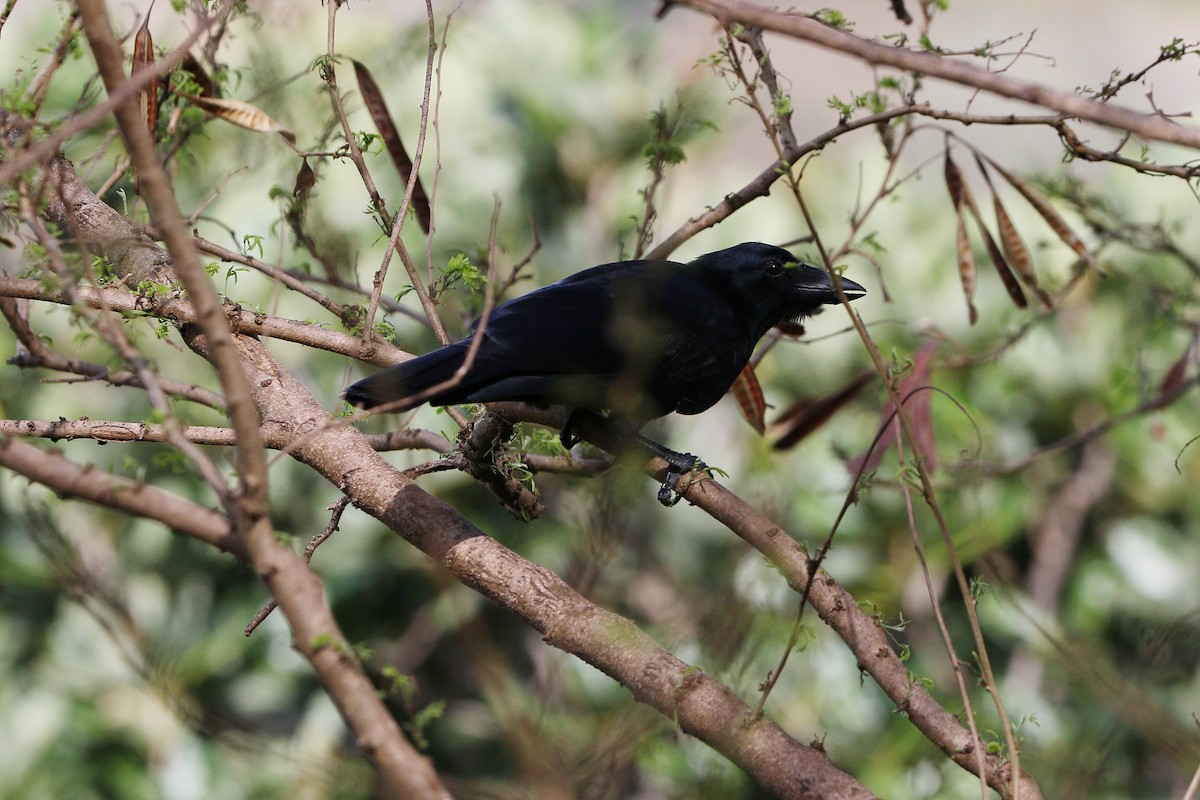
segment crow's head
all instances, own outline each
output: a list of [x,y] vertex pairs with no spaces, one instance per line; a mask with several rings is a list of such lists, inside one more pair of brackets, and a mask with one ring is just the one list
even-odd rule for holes
[[[697,268],[717,291],[749,320],[753,320],[765,329],[784,321],[799,319],[812,314],[822,305],[839,303],[839,299],[827,270],[801,263],[789,251],[767,244],[751,242],[701,256],[689,265]],[[848,300],[857,299],[866,293],[865,287],[843,276],[840,280],[841,287]]]

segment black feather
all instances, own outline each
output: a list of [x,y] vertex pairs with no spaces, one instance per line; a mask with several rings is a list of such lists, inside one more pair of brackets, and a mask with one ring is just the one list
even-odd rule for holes
[[[347,402],[367,409],[396,402],[389,410],[402,411],[425,402],[435,405],[514,400],[609,412],[638,423],[669,413],[696,414],[712,406],[727,391],[748,360],[757,341],[775,324],[808,316],[820,306],[838,301],[826,271],[799,263],[785,250],[761,243],[748,243],[702,256],[686,265],[668,261],[620,261],[587,269],[501,305],[493,311],[472,366],[458,382],[427,397],[422,393],[450,380],[465,360],[472,336],[354,383],[346,392]],[[866,293],[858,283],[842,278],[842,289],[851,300]]]

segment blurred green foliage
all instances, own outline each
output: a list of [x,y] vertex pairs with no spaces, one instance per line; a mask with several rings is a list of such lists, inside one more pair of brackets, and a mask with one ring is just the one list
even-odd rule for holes
[[[1114,427],[1090,452],[1113,470],[1064,564],[1054,608],[1030,601],[1031,535],[1041,532],[1090,450],[1074,446],[1023,462],[1034,452],[1149,399],[1196,334],[1195,205],[1186,188],[1094,165],[1051,165],[1044,189],[1100,249],[1105,277],[1085,276],[1051,315],[1013,309],[996,278],[981,267],[978,326],[968,327],[955,268],[953,222],[936,174],[904,183],[859,233],[884,271],[850,254],[846,273],[872,288],[859,307],[882,351],[904,362],[931,335],[943,339],[931,383],[958,402],[932,397],[939,499],[963,562],[986,582],[979,598],[992,661],[1023,745],[1022,762],[1051,798],[1178,798],[1200,756],[1200,503],[1195,394]],[[292,651],[278,613],[247,639],[241,631],[267,599],[253,570],[152,524],[54,497],[7,472],[0,479],[0,796],[25,798],[374,797],[374,778],[306,664]],[[437,185],[434,254],[453,336],[476,312],[490,215],[499,204],[498,241],[507,264],[543,242],[517,293],[629,251],[653,161],[666,169],[656,228],[661,236],[750,179],[775,157],[729,85],[709,71],[682,64],[674,27],[631,5],[502,0],[456,10],[437,64],[441,95],[421,175]],[[763,797],[738,769],[645,708],[594,668],[542,644],[536,632],[460,585],[374,521],[352,510],[314,559],[336,614],[393,709],[461,797]],[[593,478],[537,474],[548,515],[528,527],[514,521],[461,473],[426,475],[422,484],[517,552],[556,571],[597,604],[633,618],[668,648],[752,701],[789,640],[798,601],[769,563],[695,508],[660,509],[642,476],[619,468]],[[884,797],[959,798],[979,791],[899,714],[809,610],[798,648],[765,708],[794,738],[821,741],[835,762]],[[819,433],[791,452],[776,453],[724,404],[700,418],[666,420],[654,434],[730,473],[729,485],[815,550],[851,487],[844,461],[869,447],[885,398],[877,383]],[[285,223],[297,159],[279,140],[185,114],[180,123],[204,127],[177,155],[175,189],[202,236],[299,270],[321,273]],[[877,468],[840,529],[825,568],[889,625],[911,668],[952,711],[960,705],[909,534],[895,454]],[[324,50],[323,12],[288,9],[237,19],[222,59],[231,93],[250,98],[300,135],[301,147],[336,147],[331,111],[312,63]],[[342,10],[337,45],[381,75],[407,142],[414,142],[426,54],[423,17],[379,4]],[[351,164],[323,159],[303,223],[345,279],[368,283],[384,247]],[[810,322],[807,344],[780,343],[758,370],[775,409],[834,390],[868,362],[836,309]],[[7,419],[146,419],[151,411],[141,393],[6,367],[0,402]],[[808,164],[802,182],[828,241],[846,235],[849,212],[882,170],[878,139],[863,131]],[[214,504],[206,489],[168,446],[74,441],[52,444],[68,457]],[[299,549],[325,526],[337,489],[283,458],[271,466],[273,525]],[[746,239],[789,241],[806,233],[798,210],[776,195],[688,244],[683,258]],[[223,264],[213,280],[234,302],[297,319],[317,318],[320,309],[253,272]],[[936,526],[917,497],[916,526],[957,649],[970,662],[969,633]],[[291,344],[268,345],[331,409],[360,366]],[[124,328],[163,375],[216,389],[215,379],[151,320],[130,319]],[[121,363],[68,309],[33,306],[36,328],[77,359]],[[19,63],[6,62],[3,107],[28,111],[21,93],[63,19],[22,23]],[[1051,291],[1071,280],[1073,258],[1033,212],[1013,209]],[[90,60],[70,56],[51,85],[42,119],[66,118],[81,95],[94,102]],[[69,139],[65,151],[96,186],[121,156],[107,128],[95,127]],[[835,110],[795,105],[811,136],[865,105],[837,101]],[[433,336],[405,315],[389,314],[399,345],[421,353]],[[366,157],[393,208],[404,190],[380,152]],[[146,215],[126,177],[105,198],[140,223]],[[983,690],[971,686],[985,739],[1002,741]],[[222,424],[217,413],[177,402],[176,413],[191,424]],[[38,265],[33,248],[0,259],[6,275]],[[448,417],[426,408],[413,423],[455,436]],[[689,124],[664,137],[670,108],[684,108]],[[350,91],[351,124],[367,131],[370,121]],[[409,224],[403,236],[412,253],[425,253],[425,239]],[[397,451],[390,460],[411,467],[431,454]],[[394,266],[387,291],[402,296],[407,278]],[[881,98],[869,80],[841,96]],[[1017,149],[991,155],[1024,172]],[[1044,132],[1036,143],[1057,158],[1057,141]],[[0,345],[11,356],[16,344],[5,328]]]

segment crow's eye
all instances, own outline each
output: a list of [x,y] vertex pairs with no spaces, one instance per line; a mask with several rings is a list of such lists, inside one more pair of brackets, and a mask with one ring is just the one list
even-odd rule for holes
[[767,265],[765,271],[768,276],[774,278],[778,277],[784,273],[784,267],[779,261],[770,261]]

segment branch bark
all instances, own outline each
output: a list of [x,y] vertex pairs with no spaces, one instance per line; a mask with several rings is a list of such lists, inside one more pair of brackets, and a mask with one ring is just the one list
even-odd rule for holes
[[[959,766],[977,775],[979,758],[973,737],[954,715],[941,706],[920,683],[916,682],[892,647],[878,619],[863,610],[856,599],[824,571],[818,571],[808,592],[808,601],[820,618],[839,635],[856,657],[859,668],[868,673],[901,712],[905,713],[921,732]],[[796,593],[804,596],[814,564],[794,538],[774,521],[709,477],[694,478],[681,493],[684,499],[707,513],[764,555],[785,578]],[[526,420],[560,429],[564,418],[561,412],[508,403],[489,405],[494,411],[514,420]],[[986,782],[1004,798],[1012,798],[1012,779],[1008,762],[994,754],[983,754]],[[574,423],[573,432],[611,452],[622,445],[618,436],[592,418],[581,418]],[[1038,800],[1042,795],[1034,779],[1024,772],[1020,780],[1020,799]],[[668,464],[657,457],[650,462],[646,471],[656,480],[662,480]]]
[[68,460],[59,452],[41,448],[6,435],[0,435],[0,465],[37,483],[47,486],[62,498],[78,498],[137,516],[158,521],[174,531],[185,534],[245,560],[248,554],[241,539],[231,532],[227,519],[219,513],[152,486],[105,473],[90,466],[79,466]]
[[549,644],[576,655],[622,683],[635,698],[677,722],[681,730],[709,744],[747,772],[767,790],[785,798],[865,798],[873,796],[852,777],[834,767],[822,751],[800,744],[767,718],[756,718],[751,708],[726,687],[671,654],[626,619],[595,606],[551,571],[520,557],[467,521],[454,509],[426,493],[387,464],[357,431],[344,424],[328,426],[328,413],[295,377],[280,369],[260,343],[246,338],[240,341],[249,379],[267,427],[278,428],[278,435],[295,437],[290,453],[341,489],[355,506],[372,515],[451,571],[457,579],[517,614],[541,633]]
[[[309,323],[248,310],[234,304],[224,304],[220,309],[230,328],[238,334],[269,337],[350,356],[377,366],[390,366],[408,359],[411,355],[389,344],[374,341],[364,349],[361,338]],[[183,327],[198,324],[201,317],[195,304],[174,292],[167,294],[139,294],[125,289],[79,286],[74,288],[77,299],[95,308],[106,308],[114,311],[145,314]],[[72,299],[66,291],[47,286],[42,280],[0,277],[0,297],[31,299],[68,305]]]

